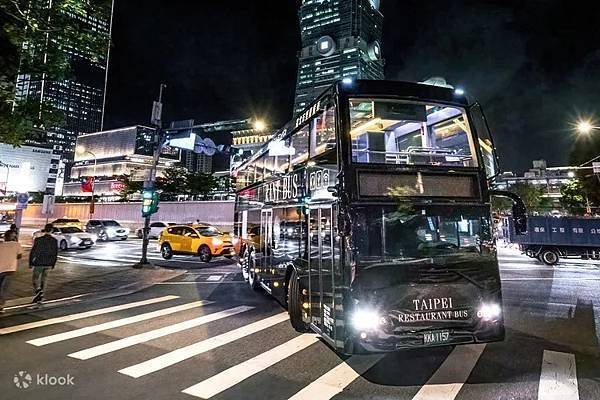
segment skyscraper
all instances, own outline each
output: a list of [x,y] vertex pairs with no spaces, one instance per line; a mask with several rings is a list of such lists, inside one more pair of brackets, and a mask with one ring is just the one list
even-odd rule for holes
[[381,48],[383,17],[379,10],[379,0],[303,0],[299,13],[302,45],[299,55],[299,66],[294,109],[294,114],[298,113],[304,108],[328,86],[335,81],[347,77],[358,79],[384,79],[384,64]]
[[[64,112],[66,119],[64,128],[46,127],[45,133],[40,137],[33,138],[30,142],[53,146],[54,150],[61,153],[66,161],[73,161],[76,139],[79,134],[84,133],[96,132],[102,130],[103,124],[106,82],[109,56],[109,42],[112,18],[112,5],[104,9],[101,15],[94,14],[94,16],[86,14],[68,15],[73,21],[73,27],[81,27],[91,34],[97,34],[99,39],[106,40],[105,53],[91,55],[87,49],[78,47],[64,40],[60,31],[49,33],[47,42],[52,46],[62,48],[68,57],[70,66],[70,78],[60,81],[53,81],[40,74],[32,74],[28,71],[19,71],[16,86],[16,100],[33,99],[40,102],[49,102]],[[38,7],[57,7],[52,1],[46,3],[41,1],[33,4]],[[41,63],[47,55],[43,54],[39,56]],[[23,43],[23,50],[27,51],[27,43]]]

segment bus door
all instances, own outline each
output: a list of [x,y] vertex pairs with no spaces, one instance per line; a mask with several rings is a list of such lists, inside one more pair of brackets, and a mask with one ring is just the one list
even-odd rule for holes
[[334,283],[334,250],[335,213],[332,205],[311,207],[309,211],[309,284],[311,311],[311,321],[322,333],[334,340],[334,295],[333,291]]
[[[273,247],[273,212],[272,208],[267,210],[262,210],[261,213],[260,247],[261,256],[260,267],[261,271],[265,272],[271,269],[273,252],[272,245]],[[263,278],[268,274],[263,273]]]

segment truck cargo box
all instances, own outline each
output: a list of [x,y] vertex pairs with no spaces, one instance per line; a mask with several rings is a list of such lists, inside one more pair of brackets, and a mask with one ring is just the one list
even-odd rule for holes
[[526,235],[518,235],[510,234],[512,229],[508,230],[511,242],[526,245],[545,245],[568,246],[600,247],[600,218],[565,217],[528,216],[528,231]]

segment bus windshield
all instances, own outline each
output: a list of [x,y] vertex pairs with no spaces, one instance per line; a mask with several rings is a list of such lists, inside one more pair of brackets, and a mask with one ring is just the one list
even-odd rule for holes
[[420,165],[435,165],[461,167],[478,167],[473,137],[465,110],[460,107],[413,101],[366,98],[350,99],[350,119],[351,125],[352,159],[354,163],[369,163]]
[[459,207],[441,206],[409,207],[403,210],[396,207],[370,207],[356,208],[354,218],[353,238],[355,253],[355,259],[358,267],[367,267],[374,264],[393,262],[408,262],[412,265],[416,262],[429,262],[431,258],[437,258],[461,256],[479,256],[488,252],[487,247],[491,241],[489,211],[484,207]]

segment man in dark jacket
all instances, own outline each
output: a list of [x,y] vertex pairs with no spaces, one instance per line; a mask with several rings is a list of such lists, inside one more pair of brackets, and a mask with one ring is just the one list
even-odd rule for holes
[[58,250],[57,240],[51,235],[53,228],[52,224],[47,224],[43,230],[44,235],[36,238],[31,249],[29,261],[30,268],[33,268],[32,281],[35,295],[32,302],[42,303],[43,299],[47,275],[49,270],[54,268],[57,260]]

